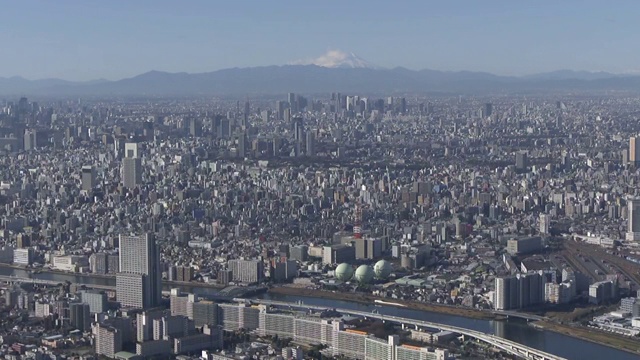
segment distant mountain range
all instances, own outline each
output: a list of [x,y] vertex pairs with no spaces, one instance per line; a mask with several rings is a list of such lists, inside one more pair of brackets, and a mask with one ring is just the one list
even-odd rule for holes
[[363,94],[384,94],[408,92],[421,93],[494,93],[580,92],[629,91],[640,92],[640,76],[614,74],[602,72],[588,72],[564,70],[521,77],[501,76],[488,73],[463,71],[455,72],[428,70],[415,71],[404,68],[384,69],[372,66],[354,55],[346,58],[330,67],[314,65],[291,65],[225,69],[212,72],[191,74],[152,71],[130,78],[114,81],[100,80],[85,82],[73,82],[57,79],[27,80],[20,77],[0,78],[0,94],[16,96],[125,96],[236,95],[283,94],[289,92],[305,93],[356,92]]

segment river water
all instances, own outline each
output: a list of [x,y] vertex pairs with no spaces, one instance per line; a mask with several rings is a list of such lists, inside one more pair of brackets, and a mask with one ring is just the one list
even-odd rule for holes
[[[556,333],[537,329],[529,325],[525,320],[512,318],[502,321],[472,319],[458,316],[409,309],[391,306],[369,305],[337,300],[322,299],[310,297],[270,294],[263,294],[259,297],[280,301],[295,302],[301,301],[306,304],[334,308],[340,308],[371,312],[375,310],[382,314],[435,322],[461,327],[494,334],[516,342],[573,360],[605,359],[610,360],[625,360],[640,359],[640,355],[636,355],[612,348]],[[79,275],[52,273],[31,274],[35,278],[62,282],[67,281],[90,284],[115,286],[115,278],[101,278]],[[0,275],[24,277],[29,276],[26,271],[12,268],[0,267]],[[192,286],[182,290],[193,292],[203,296],[215,294],[216,290],[212,288]]]

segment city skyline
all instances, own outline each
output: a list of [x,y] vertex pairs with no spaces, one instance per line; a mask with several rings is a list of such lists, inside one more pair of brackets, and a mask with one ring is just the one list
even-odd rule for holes
[[638,34],[631,11],[638,3],[627,2],[605,7],[596,1],[528,4],[502,2],[468,3],[462,6],[438,2],[406,2],[392,6],[387,2],[375,1],[366,4],[327,2],[313,4],[285,1],[274,4],[252,3],[223,4],[212,2],[194,1],[187,7],[179,7],[166,1],[114,2],[109,3],[68,1],[55,4],[33,0],[5,6],[0,18],[0,38],[10,55],[0,60],[0,77],[21,76],[30,79],[57,78],[74,81],[85,81],[103,78],[113,80],[134,76],[151,70],[196,73],[236,67],[248,67],[289,64],[319,57],[330,50],[354,53],[372,63],[385,68],[404,67],[415,70],[428,69],[451,71],[480,71],[503,75],[525,75],[565,69],[619,73],[638,73],[640,54],[629,46]]

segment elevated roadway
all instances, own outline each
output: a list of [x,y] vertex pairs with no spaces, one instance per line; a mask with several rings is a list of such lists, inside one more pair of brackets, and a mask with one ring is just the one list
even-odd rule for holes
[[[0,275],[0,282],[3,282],[7,284],[26,283],[35,284],[39,284],[51,286],[56,286],[62,283],[62,282],[52,280],[48,280],[33,278],[29,278],[12,276]],[[93,284],[76,284],[78,285],[82,285],[88,288],[100,290],[111,290],[115,291],[115,287],[113,286]]]
[[[566,360],[564,358],[499,337],[495,335],[459,327],[444,324],[380,314],[375,312],[374,313],[354,310],[336,308],[335,310],[341,313],[397,323],[404,327],[427,328],[453,332],[461,335],[479,340],[504,351],[510,354],[524,359],[545,360]],[[282,307],[306,309],[321,310],[325,310],[331,307],[325,307],[286,302],[267,300],[236,299],[234,300],[250,303],[262,304]]]

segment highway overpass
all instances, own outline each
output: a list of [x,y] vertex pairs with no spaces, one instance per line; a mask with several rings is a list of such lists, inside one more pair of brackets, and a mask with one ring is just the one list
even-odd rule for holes
[[[567,360],[559,356],[555,355],[508,340],[494,335],[459,327],[443,324],[376,313],[345,309],[336,308],[335,310],[341,313],[386,321],[390,321],[401,325],[405,327],[426,328],[437,329],[456,333],[479,340],[506,352],[524,359],[543,360]],[[325,307],[286,302],[268,300],[242,299],[234,299],[239,301],[276,306],[294,308],[320,310],[325,310],[331,307]]]

